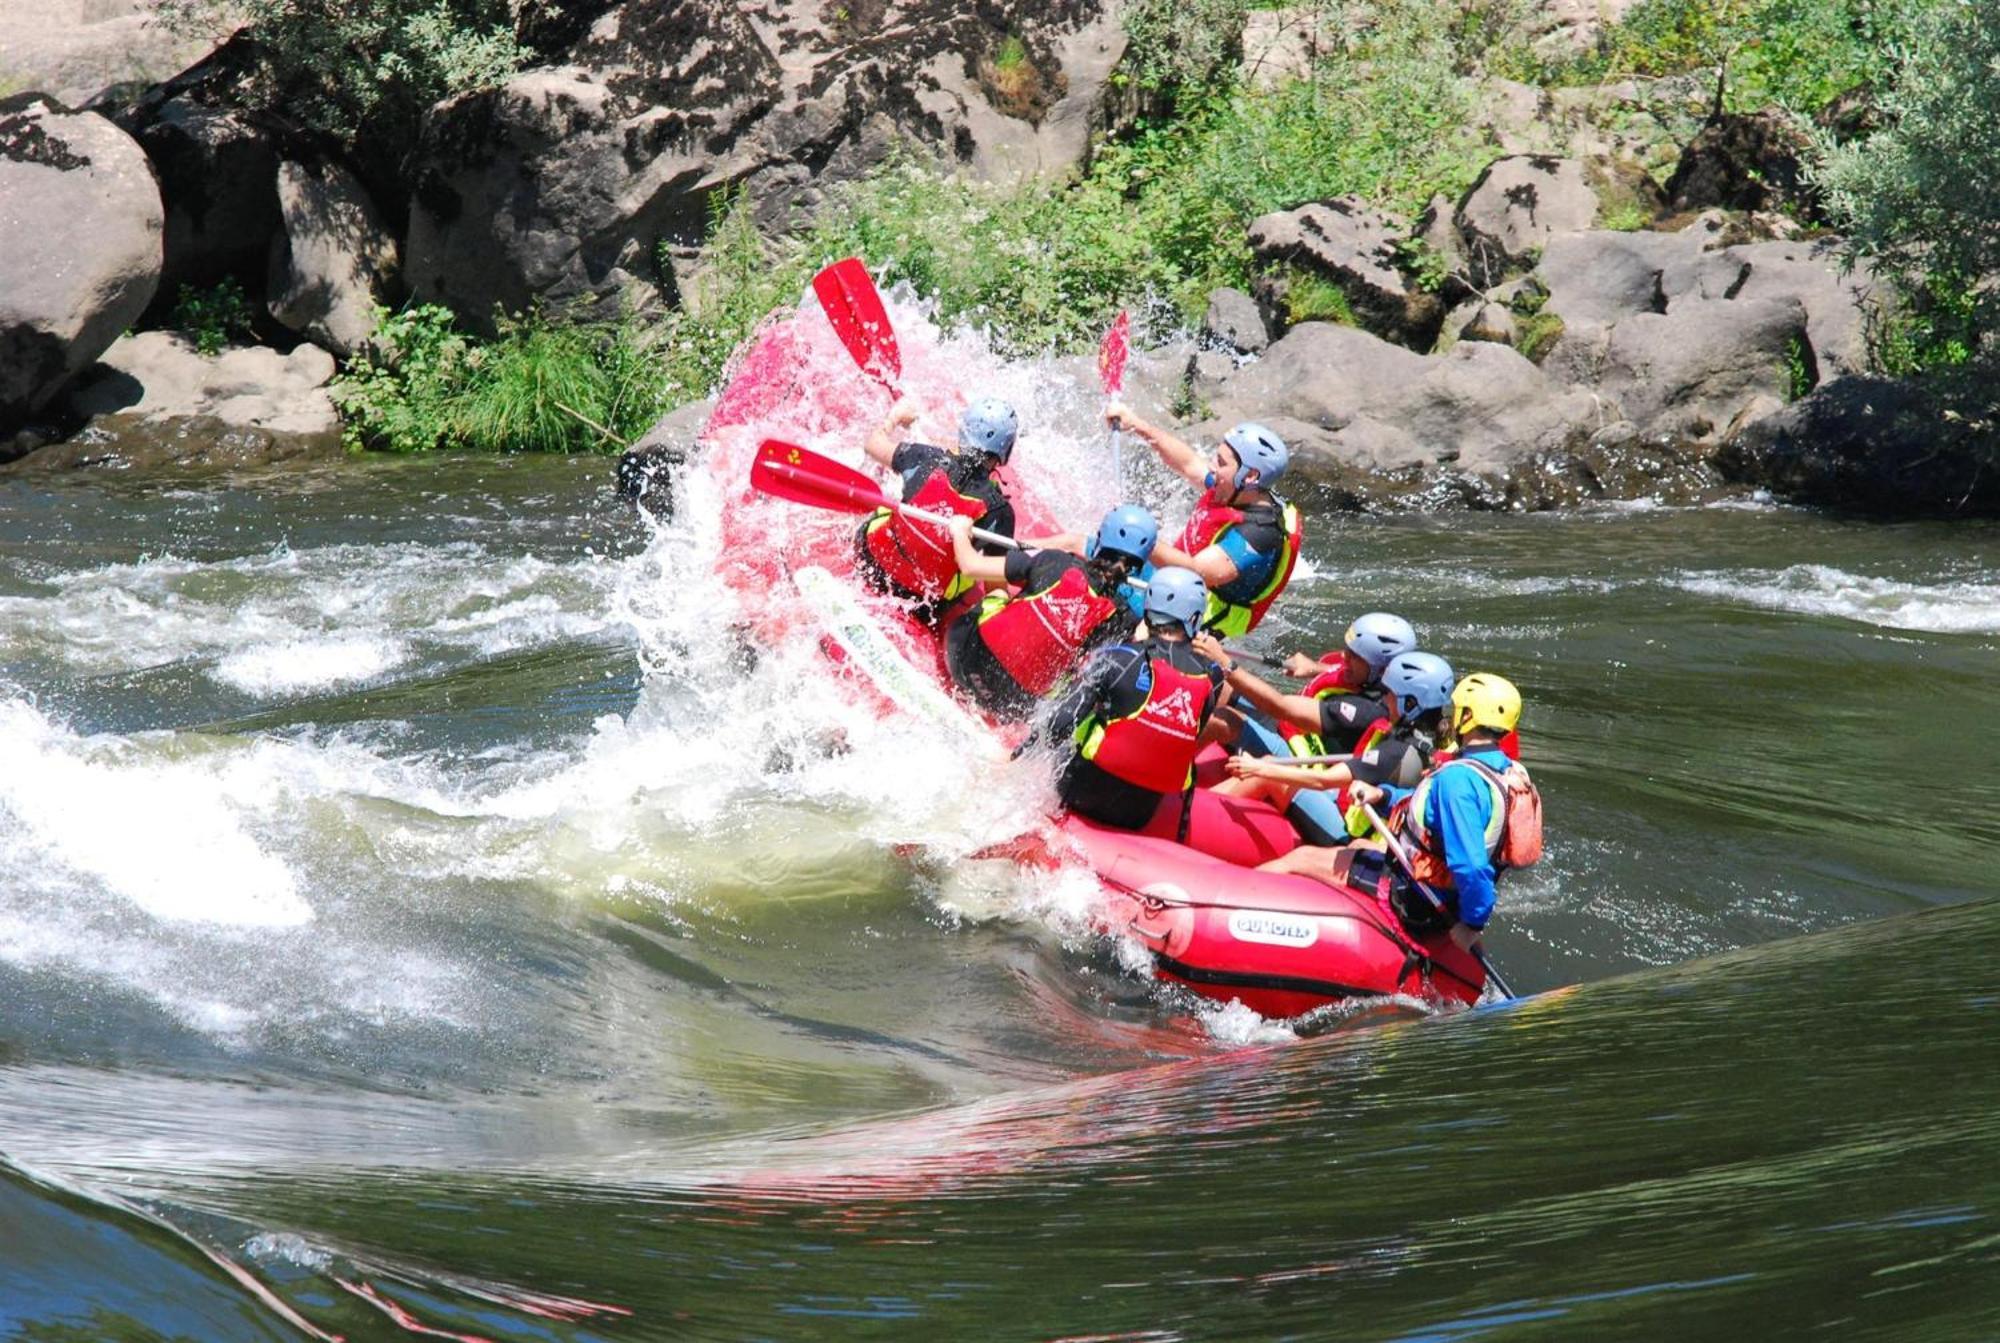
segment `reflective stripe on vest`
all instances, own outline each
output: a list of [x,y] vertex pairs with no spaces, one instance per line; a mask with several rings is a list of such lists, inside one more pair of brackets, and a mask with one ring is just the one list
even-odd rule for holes
[[[1290,580],[1302,542],[1302,519],[1296,507],[1274,494],[1270,496],[1279,513],[1282,536],[1281,547],[1268,580],[1246,600],[1232,600],[1217,589],[1210,589],[1204,627],[1223,637],[1241,636],[1253,630]],[[1214,544],[1227,528],[1240,524],[1246,517],[1245,511],[1216,504],[1213,489],[1205,491],[1183,530],[1179,548],[1192,556]]]
[[1146,663],[1151,682],[1145,700],[1129,714],[1108,721],[1086,718],[1076,732],[1081,756],[1113,776],[1141,788],[1163,794],[1181,791],[1187,784],[1198,749],[1204,709],[1212,687],[1209,678],[1184,672],[1163,656],[1147,656]]
[[[959,572],[949,533],[943,526],[915,519],[899,511],[885,507],[877,510],[866,524],[863,541],[869,556],[895,586],[921,597],[951,599],[967,591],[974,583]],[[956,491],[942,463],[931,471],[916,491],[905,498],[905,502],[930,511],[968,516],[977,521],[987,513],[987,502]]]
[[[1453,758],[1435,767],[1421,780],[1407,802],[1398,809],[1401,831],[1414,841],[1413,864],[1420,879],[1438,889],[1451,889],[1454,885],[1439,839],[1430,832],[1424,819],[1434,781],[1448,768],[1458,764],[1472,767],[1474,762]],[[1503,836],[1506,817],[1505,787],[1486,771],[1474,768],[1474,772],[1492,793],[1492,801],[1482,840],[1489,860],[1497,853]]]
[[1010,597],[1007,593],[991,593],[979,608],[977,633],[994,659],[1027,694],[1038,697],[1046,694],[1072,667],[1093,633],[1119,609],[1116,602],[1095,592],[1081,563],[1069,567],[1057,582],[1041,592]]

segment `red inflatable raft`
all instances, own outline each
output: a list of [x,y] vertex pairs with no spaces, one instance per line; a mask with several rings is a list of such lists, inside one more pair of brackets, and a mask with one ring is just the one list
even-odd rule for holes
[[[1171,798],[1144,832],[1120,832],[1071,815],[988,853],[1047,866],[1088,866],[1105,889],[1094,919],[1107,934],[1132,936],[1154,953],[1160,975],[1216,1002],[1238,1001],[1264,1016],[1283,1020],[1346,1000],[1399,995],[1441,1003],[1476,1002],[1485,980],[1478,962],[1441,935],[1413,939],[1394,916],[1382,892],[1337,888],[1308,877],[1258,872],[1255,866],[1296,848],[1300,838],[1281,813],[1261,803],[1219,796],[1197,789],[1187,845],[1176,842],[1180,801]],[[793,632],[801,612],[793,603],[773,600],[794,561],[822,562],[851,575],[853,519],[785,513],[782,527],[772,509],[792,507],[757,498],[743,485],[759,435],[843,439],[856,444],[886,406],[886,395],[861,378],[804,377],[802,369],[827,360],[804,357],[816,338],[789,320],[769,323],[739,360],[737,373],[704,433],[706,466],[724,488],[723,553],[717,576],[740,594],[754,636],[773,643]],[[878,621],[912,664],[937,681],[944,679],[933,631],[887,615]],[[1017,508],[1028,517],[1042,512],[1016,489]],[[1204,761],[1204,781],[1220,773],[1214,761]],[[887,697],[875,696],[884,712],[894,711]]]
[[1092,919],[1105,933],[1133,937],[1153,954],[1159,976],[1218,1002],[1238,1001],[1269,1019],[1292,1018],[1335,1003],[1395,994],[1439,1004],[1476,1002],[1486,979],[1478,962],[1443,934],[1412,937],[1389,908],[1386,890],[1335,887],[1310,877],[1257,871],[1253,865],[1290,851],[1299,841],[1281,813],[1263,803],[1219,796],[1197,789],[1188,845],[1175,842],[1179,805],[1170,802],[1142,833],[1112,829],[1073,815],[1062,816],[1047,834],[1025,837],[1009,847],[1011,857],[1048,866],[1082,863],[1090,868],[1106,892]]

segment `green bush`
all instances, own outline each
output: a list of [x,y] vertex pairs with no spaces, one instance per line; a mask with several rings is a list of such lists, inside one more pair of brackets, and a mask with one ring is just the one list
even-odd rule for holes
[[1241,41],[1249,6],[1247,0],[1127,0],[1122,19],[1141,84],[1162,91],[1205,91],[1232,78],[1232,67],[1241,50]]
[[253,105],[282,110],[287,119],[356,145],[365,129],[370,139],[412,144],[422,112],[442,98],[496,84],[527,63],[533,53],[520,35],[554,8],[540,0],[231,0],[162,0],[161,8],[169,23],[184,30],[211,30],[220,19],[237,19],[250,24],[268,59],[267,78],[242,91]]
[[241,284],[231,276],[207,290],[184,284],[180,287],[176,303],[169,320],[171,326],[188,337],[202,355],[212,357],[220,353],[237,337],[250,338],[253,330],[250,306]]
[[357,356],[333,388],[349,446],[415,453],[441,447],[496,451],[615,451],[645,430],[667,405],[655,334],[636,323],[562,325],[528,321],[505,322],[497,339],[481,342],[459,331],[448,308],[429,304],[392,315],[382,311],[369,348]]
[[1925,16],[1952,0],[1644,0],[1606,33],[1601,50],[1574,63],[1556,76],[1566,82],[1588,82],[1626,74],[1660,76],[1719,70],[1725,72],[1725,107],[1742,112],[1776,104],[1810,117],[1838,94],[1863,86],[1878,87],[1893,80],[1898,54]]
[[1880,97],[1887,128],[1866,140],[1828,149],[1818,174],[1831,213],[1857,255],[1868,259],[1895,284],[1903,299],[1903,312],[1886,326],[1877,352],[1891,372],[1905,372],[1964,363],[1979,352],[1979,338],[2000,329],[2000,158],[2000,9],[1983,4],[1945,7],[1922,27],[1909,49],[1902,79]]

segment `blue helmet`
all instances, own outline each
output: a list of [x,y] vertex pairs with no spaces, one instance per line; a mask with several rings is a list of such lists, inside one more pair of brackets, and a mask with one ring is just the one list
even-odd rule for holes
[[1149,560],[1158,536],[1158,524],[1149,510],[1136,504],[1124,504],[1113,509],[1105,515],[1095,535],[1087,545],[1086,554],[1092,556],[1108,551],[1128,556],[1143,564]]
[[961,446],[981,451],[1005,464],[1010,457],[1018,434],[1018,420],[1015,410],[1006,402],[992,396],[974,402],[963,412],[959,427],[959,441]]
[[1258,475],[1257,488],[1270,489],[1281,478],[1289,463],[1289,450],[1281,439],[1268,428],[1253,422],[1243,422],[1228,432],[1223,441],[1235,452],[1240,464],[1233,480],[1233,488],[1239,491],[1244,488],[1247,474],[1254,469]]
[[1198,573],[1182,566],[1157,569],[1149,581],[1144,614],[1149,625],[1170,621],[1179,623],[1190,637],[1198,633],[1208,605],[1207,586]]
[[1418,645],[1415,631],[1408,621],[1399,616],[1381,612],[1373,612],[1361,616],[1351,623],[1344,634],[1344,647],[1368,665],[1372,675],[1379,677],[1389,662],[1398,655],[1414,650]]
[[1439,655],[1421,651],[1398,653],[1381,673],[1381,684],[1402,700],[1399,720],[1407,720],[1427,710],[1440,709],[1449,703],[1456,678],[1448,662]]

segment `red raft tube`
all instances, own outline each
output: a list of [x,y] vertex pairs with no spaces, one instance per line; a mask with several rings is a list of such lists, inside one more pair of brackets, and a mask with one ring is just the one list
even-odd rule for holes
[[1080,861],[1092,870],[1106,892],[1092,919],[1107,934],[1131,936],[1153,953],[1159,977],[1221,1004],[1236,1000],[1267,1019],[1290,1019],[1337,1003],[1399,995],[1443,1006],[1473,1004],[1482,994],[1486,976],[1477,961],[1443,934],[1411,937],[1389,907],[1386,890],[1330,886],[1314,878],[1257,871],[1254,865],[1287,852],[1299,841],[1281,813],[1259,801],[1222,797],[1198,788],[1187,846],[1174,841],[1179,800],[1171,801],[1143,832],[1117,830],[1068,814],[1055,823],[1054,833],[1016,856],[1050,866]]

